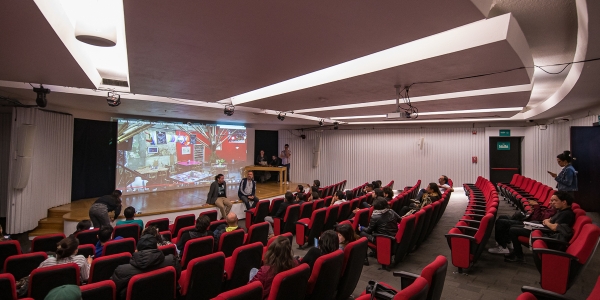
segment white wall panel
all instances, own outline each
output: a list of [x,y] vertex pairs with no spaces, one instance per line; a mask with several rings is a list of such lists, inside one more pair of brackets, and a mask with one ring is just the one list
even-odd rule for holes
[[[315,179],[321,180],[322,186],[347,179],[349,189],[368,181],[379,179],[386,183],[393,179],[397,189],[414,184],[419,178],[424,182],[434,182],[443,174],[449,176],[456,185],[474,181],[478,175],[482,175],[487,164],[485,156],[485,137],[483,128],[423,128],[421,129],[383,129],[361,130],[326,130],[322,132],[305,131],[306,139],[300,139],[299,133],[286,130],[279,130],[279,148],[282,149],[284,144],[289,144],[292,151],[291,181],[308,183]],[[314,142],[317,136],[322,136],[321,159],[319,166],[312,168]],[[424,140],[424,148],[420,150],[417,142],[422,136]],[[474,165],[471,161],[472,156],[478,156],[478,163]],[[476,135],[472,134],[473,129],[477,131]]]
[[9,113],[5,114],[0,114],[0,217],[6,217],[7,213],[7,204],[8,188],[9,166],[10,149],[11,129],[11,120],[12,114]]
[[[546,172],[551,171],[557,173],[561,170],[556,161],[556,156],[566,150],[570,150],[570,128],[573,126],[592,126],[593,123],[598,121],[598,116],[594,115],[558,124],[550,124],[546,130],[541,130],[537,127],[531,127],[534,148],[533,163],[533,168],[530,177],[542,182],[547,185],[555,187],[557,182]],[[578,154],[574,153],[575,159]]]

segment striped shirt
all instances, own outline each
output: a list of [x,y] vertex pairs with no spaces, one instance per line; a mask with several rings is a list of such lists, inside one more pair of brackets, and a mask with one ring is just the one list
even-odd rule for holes
[[59,260],[55,257],[50,257],[48,258],[40,264],[39,268],[47,267],[57,265],[71,263],[76,263],[80,268],[80,275],[82,281],[87,281],[89,276],[90,266],[88,263],[86,258],[82,255],[74,255],[69,257],[63,258]]

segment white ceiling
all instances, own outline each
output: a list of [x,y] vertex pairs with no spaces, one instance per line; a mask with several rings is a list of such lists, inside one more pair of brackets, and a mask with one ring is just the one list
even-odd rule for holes
[[[530,60],[539,65],[568,62],[574,59],[578,44],[578,21],[583,20],[576,5],[587,7],[586,59],[600,57],[600,9],[598,1],[584,0],[522,1],[518,0],[380,1],[376,5],[366,2],[339,2],[239,1],[189,1],[178,4],[129,0],[123,2],[131,94],[123,94],[121,106],[114,108],[106,106],[105,92],[93,93],[94,84],[33,1],[2,1],[3,11],[9,12],[0,20],[0,27],[12,29],[0,31],[0,81],[0,94],[31,105],[36,97],[27,83],[42,83],[54,90],[48,97],[48,109],[82,112],[87,116],[144,116],[158,118],[228,122],[279,128],[283,126],[302,127],[316,125],[318,119],[344,116],[379,115],[395,111],[395,104],[307,112],[288,116],[283,123],[275,118],[276,112],[374,102],[394,99],[394,84],[409,85],[416,82],[443,80],[501,71],[530,65]],[[428,84],[415,84],[410,91],[410,97],[434,96],[442,94],[532,84],[532,90],[467,97],[461,96],[413,103],[422,112],[513,107],[524,107],[537,113],[531,119],[553,118],[598,105],[600,62],[587,62],[570,91],[555,104],[540,106],[563,86],[571,68],[558,75],[549,75],[537,69],[530,79],[529,68],[482,77]],[[408,63],[239,105],[231,118],[224,115],[219,101],[394,47],[426,38],[433,39],[441,33],[488,18],[501,16],[510,12],[519,25],[507,27],[506,39]],[[450,115],[455,118],[523,118],[516,112],[485,113]],[[431,115],[419,119],[447,119],[449,115]],[[516,43],[509,37],[523,35],[525,43]],[[557,67],[548,67],[547,71],[556,71]]]

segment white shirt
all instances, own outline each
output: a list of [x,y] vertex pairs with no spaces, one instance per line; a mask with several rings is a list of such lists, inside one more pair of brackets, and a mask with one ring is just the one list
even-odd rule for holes
[[63,264],[72,263],[76,263],[80,268],[80,275],[82,281],[87,281],[89,276],[90,266],[88,263],[86,258],[82,255],[74,255],[69,257],[63,258],[59,260],[55,257],[50,257],[45,260],[40,264],[39,268],[46,267]]
[[[283,150],[281,153],[282,165],[285,165],[290,163],[290,158],[286,157],[285,152],[286,150]],[[291,157],[291,150],[288,149],[288,153]]]

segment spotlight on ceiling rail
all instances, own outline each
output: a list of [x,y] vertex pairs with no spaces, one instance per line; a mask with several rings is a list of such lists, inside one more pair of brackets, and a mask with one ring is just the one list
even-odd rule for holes
[[338,128],[339,122],[335,122],[333,123],[334,125],[334,130],[338,130]]
[[319,126],[323,126],[324,125],[324,121],[322,118],[319,122]]
[[108,92],[107,99],[106,97],[107,103],[110,107],[116,107],[120,105],[121,103],[120,99],[120,95],[115,93],[116,92]]
[[282,112],[280,112],[277,117],[280,121],[284,121],[286,114]]
[[50,90],[43,87],[44,86],[40,84],[40,87],[38,88],[33,88],[33,91],[36,92],[37,96],[36,97],[36,104],[39,105],[37,106],[42,108],[46,107],[47,103],[46,95],[50,93],[51,92]]
[[228,116],[232,116],[234,113],[235,107],[232,105],[226,105],[224,109],[224,114]]

